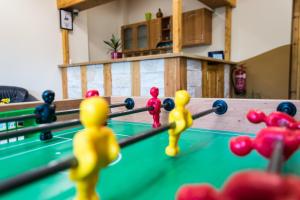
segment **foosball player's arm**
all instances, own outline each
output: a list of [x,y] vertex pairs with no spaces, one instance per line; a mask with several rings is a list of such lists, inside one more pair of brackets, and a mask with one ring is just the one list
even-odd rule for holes
[[34,113],[36,114],[40,114],[40,113],[43,109],[43,105],[39,105],[35,107]]
[[117,159],[118,155],[119,155],[120,149],[119,145],[115,136],[113,133],[110,133],[109,140],[108,139],[109,145],[109,151],[108,155],[109,159],[109,163],[108,164],[112,162],[116,159]]
[[56,113],[56,105],[54,104],[52,104],[52,106],[54,110],[54,112],[52,116],[52,122],[53,122],[57,121],[57,117],[55,113]]
[[36,116],[36,122],[39,123],[41,122],[41,114],[44,108],[43,107],[45,106],[41,105],[38,105],[40,106],[36,106],[34,112],[34,113]]
[[188,126],[186,125],[188,125],[186,121],[181,117],[178,119],[177,118],[175,115],[174,120],[175,121],[169,121],[171,122],[175,122],[176,125],[175,125],[174,129],[176,133],[176,135],[178,135],[182,133],[187,127],[188,129]]
[[193,119],[191,113],[188,113],[187,126],[190,127],[191,127],[193,123]]
[[81,137],[81,134],[84,134],[84,132],[80,132],[80,133],[76,135],[73,142],[74,150],[74,154],[78,162],[78,166],[76,168],[72,168],[70,171],[70,179],[75,180],[81,180],[85,178],[91,174],[95,168],[96,164],[98,163],[96,154],[90,145],[88,141],[86,141],[86,137]]

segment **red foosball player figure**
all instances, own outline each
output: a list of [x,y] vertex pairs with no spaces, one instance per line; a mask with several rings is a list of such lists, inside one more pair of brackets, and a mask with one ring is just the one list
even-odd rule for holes
[[[188,185],[182,187],[177,194],[177,200],[300,200],[300,178],[298,177],[289,175],[285,176],[280,175],[281,169],[283,165],[286,151],[285,145],[287,145],[285,138],[276,137],[276,139],[272,138],[271,139],[273,146],[269,161],[267,171],[246,171],[235,174],[229,180],[223,187],[222,191],[218,191],[208,184]],[[272,134],[271,127],[264,129],[264,133],[268,129]],[[282,128],[277,128],[278,129],[284,129]]]
[[247,119],[251,122],[256,124],[264,122],[267,126],[283,127],[287,127],[293,129],[300,129],[300,122],[297,122],[294,118],[287,114],[282,112],[272,112],[271,114],[267,115],[263,112],[258,110],[250,110],[247,115]]
[[252,139],[248,136],[240,136],[230,139],[230,148],[232,152],[236,155],[240,156],[244,156],[250,153],[254,149],[261,155],[269,159],[272,153],[275,143],[278,139],[282,139],[284,144],[284,159],[286,160],[299,148],[300,144],[300,130],[292,130],[287,128],[279,127],[267,127],[258,132],[255,138]]
[[161,126],[160,121],[161,104],[161,100],[158,97],[159,93],[159,89],[157,87],[153,87],[150,89],[150,93],[152,97],[148,100],[147,105],[149,107],[153,107],[154,109],[148,112],[153,116],[153,122],[152,126],[153,128],[157,128]]
[[208,184],[188,185],[181,187],[177,194],[177,200],[300,200],[300,181],[299,177],[293,176],[281,176],[278,174],[261,171],[246,171],[233,175],[221,191],[218,191]]
[[88,98],[96,96],[100,96],[99,91],[97,90],[88,90],[85,95],[85,98]]

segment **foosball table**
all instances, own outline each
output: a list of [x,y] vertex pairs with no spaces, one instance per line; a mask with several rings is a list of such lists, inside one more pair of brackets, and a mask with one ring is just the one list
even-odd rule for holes
[[[114,200],[118,199],[143,200],[149,199],[208,200],[269,199],[300,199],[300,186],[298,178],[300,174],[300,155],[297,150],[300,144],[300,138],[298,120],[300,116],[296,108],[300,106],[300,101],[220,99],[190,98],[186,91],[177,91],[174,99],[158,97],[158,91],[151,89],[152,98],[140,97],[100,97],[95,91],[91,91],[81,103],[80,107],[69,108],[68,101],[63,101],[68,109],[56,111],[54,96],[41,102],[36,105],[26,104],[22,110],[32,109],[31,113],[0,118],[0,124],[26,122],[33,119],[36,123],[29,126],[0,132],[0,199],[79,199],[96,199],[98,194],[102,199]],[[2,108],[9,110],[16,105],[6,105]],[[72,118],[60,118],[65,115]]]

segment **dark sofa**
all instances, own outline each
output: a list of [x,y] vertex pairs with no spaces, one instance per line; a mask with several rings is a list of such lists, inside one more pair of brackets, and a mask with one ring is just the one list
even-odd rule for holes
[[29,93],[26,89],[18,87],[10,86],[0,86],[0,100],[3,99],[8,98],[10,99],[10,103],[27,102],[33,101],[37,101],[38,99],[31,95]]

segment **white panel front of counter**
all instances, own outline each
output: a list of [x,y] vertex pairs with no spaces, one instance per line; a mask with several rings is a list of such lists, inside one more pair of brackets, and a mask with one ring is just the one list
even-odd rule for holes
[[[151,87],[155,86],[160,89],[160,97],[164,97],[165,73],[165,63],[164,59],[155,59],[149,60],[140,61],[140,96],[150,96],[149,92]],[[131,62],[111,63],[112,89],[112,96],[132,96],[132,69]],[[201,61],[189,59],[187,61],[187,89],[192,97],[202,97],[202,66]],[[104,96],[104,76],[102,63],[97,65],[87,65],[87,89],[95,89],[99,90],[100,94]],[[71,99],[82,98],[81,71],[80,67],[70,67],[67,71],[68,82],[67,80],[69,98]],[[230,89],[230,65],[224,65],[224,97],[229,97]]]

